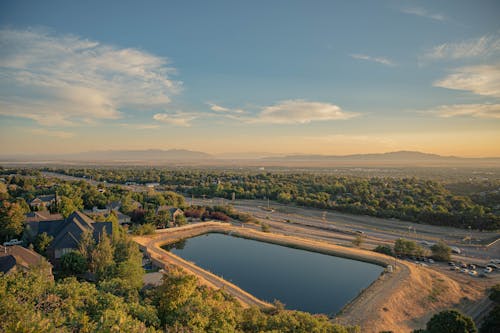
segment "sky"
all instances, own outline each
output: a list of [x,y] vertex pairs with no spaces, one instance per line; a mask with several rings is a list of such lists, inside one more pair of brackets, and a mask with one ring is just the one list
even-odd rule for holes
[[186,149],[213,153],[338,154],[373,153],[406,150],[470,157],[500,156],[500,1],[412,1],[408,0],[312,1],[275,0],[269,1],[44,1],[2,0],[0,4],[0,154],[63,153],[104,150],[158,149]]

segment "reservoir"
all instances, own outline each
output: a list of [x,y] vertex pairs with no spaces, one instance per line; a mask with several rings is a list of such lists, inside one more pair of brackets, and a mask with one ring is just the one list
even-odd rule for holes
[[383,268],[373,264],[316,253],[258,241],[230,236],[217,233],[209,233],[184,240],[180,242],[162,247],[178,256],[230,281],[244,290],[263,300],[270,302],[277,300],[285,304],[285,308],[296,310],[333,315],[373,282],[382,272]]

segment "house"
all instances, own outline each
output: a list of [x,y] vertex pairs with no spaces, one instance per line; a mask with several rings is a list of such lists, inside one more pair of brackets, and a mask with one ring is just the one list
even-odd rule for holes
[[20,270],[25,271],[35,268],[39,268],[46,272],[46,274],[52,278],[52,266],[39,254],[32,250],[17,245],[5,247],[0,245],[0,272],[7,274]]
[[44,195],[38,196],[31,201],[30,204],[31,208],[39,210],[49,208],[56,203],[56,195],[52,194],[53,195]]
[[119,224],[130,224],[131,220],[131,217],[118,211],[115,211],[115,213],[118,219]]
[[182,210],[176,207],[164,205],[163,206],[159,206],[156,211],[157,216],[159,214],[157,213],[164,211],[168,212],[169,216],[171,220],[168,227],[173,226],[176,224],[176,219],[179,215],[183,215],[184,213]]
[[106,208],[110,210],[111,211],[118,211],[121,207],[121,201],[113,201],[106,205]]
[[82,235],[87,230],[91,232],[95,241],[98,242],[103,233],[110,235],[112,234],[112,222],[96,222],[81,212],[75,211],[65,219],[47,220],[28,222],[27,227],[28,237],[33,238],[40,234],[45,233],[54,238],[47,249],[47,255],[50,260],[55,261],[59,259],[65,254],[77,249]]
[[26,223],[33,222],[48,221],[61,220],[63,219],[62,215],[58,213],[54,214],[53,214],[48,211],[34,211],[36,212],[31,212],[26,214]]

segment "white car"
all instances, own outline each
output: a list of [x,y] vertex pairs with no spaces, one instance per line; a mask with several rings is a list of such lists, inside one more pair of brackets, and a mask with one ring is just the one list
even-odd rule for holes
[[13,239],[11,240],[3,243],[4,247],[5,246],[20,245],[23,242],[17,239]]
[[500,264],[500,259],[492,259],[491,258],[490,263],[495,264]]
[[490,267],[487,267],[482,271],[485,273],[490,273],[494,270]]
[[473,276],[477,276],[478,275],[477,271],[473,270],[470,270],[469,273],[469,275]]

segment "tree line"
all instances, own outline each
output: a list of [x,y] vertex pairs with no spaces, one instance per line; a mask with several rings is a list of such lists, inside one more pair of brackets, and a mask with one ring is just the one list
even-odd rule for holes
[[452,192],[453,186],[438,181],[412,177],[371,177],[337,176],[333,174],[323,174],[310,172],[296,173],[263,172],[259,173],[209,170],[205,171],[200,170],[140,169],[117,168],[113,169],[99,168],[95,169],[49,169],[52,171],[78,177],[92,178],[93,180],[124,184],[131,181],[140,184],[156,182],[167,188],[187,195],[215,197],[245,199],[269,199],[281,202],[351,213],[423,223],[486,230],[495,230],[500,228],[500,214],[491,201],[498,195],[493,191],[485,194]]

